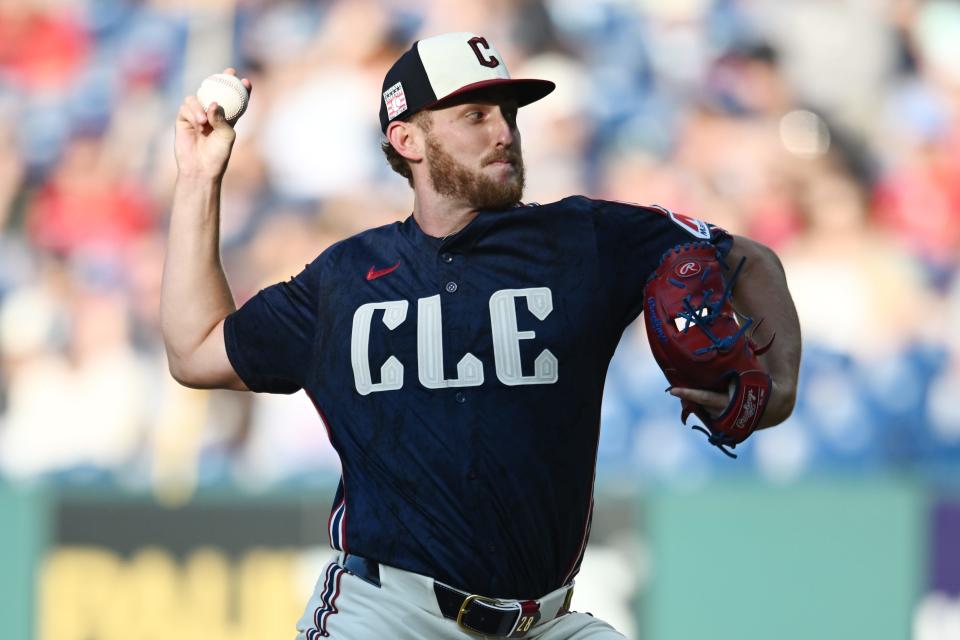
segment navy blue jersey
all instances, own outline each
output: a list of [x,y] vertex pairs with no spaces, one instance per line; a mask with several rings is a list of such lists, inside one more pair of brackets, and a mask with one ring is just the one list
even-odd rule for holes
[[677,244],[709,238],[726,252],[731,238],[721,230],[665,210],[573,197],[552,204],[523,206],[504,212],[480,212],[463,230],[442,240],[425,235],[413,219],[370,230],[333,245],[294,278],[261,291],[225,321],[226,350],[238,375],[253,391],[287,393],[304,388],[320,412],[342,463],[342,477],[330,518],[331,546],[434,578],[468,592],[506,598],[535,598],[567,583],[578,570],[589,533],[602,392],[608,364],[624,329],[641,313],[644,283],[665,250]]

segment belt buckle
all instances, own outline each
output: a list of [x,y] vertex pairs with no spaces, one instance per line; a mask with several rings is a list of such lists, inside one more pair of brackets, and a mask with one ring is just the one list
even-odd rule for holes
[[495,606],[500,604],[498,600],[478,595],[469,595],[464,600],[460,607],[456,620],[458,627],[472,634],[479,635],[484,635],[483,633],[468,626],[463,622],[463,618],[467,612],[471,604],[475,601],[484,602]]

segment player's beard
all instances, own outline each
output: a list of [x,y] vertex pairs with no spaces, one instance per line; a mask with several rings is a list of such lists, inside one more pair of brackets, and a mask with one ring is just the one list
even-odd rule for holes
[[426,142],[429,173],[434,189],[438,194],[465,202],[479,210],[503,210],[520,202],[524,190],[525,180],[523,160],[519,151],[508,149],[492,152],[481,160],[481,167],[493,162],[505,160],[512,164],[515,174],[507,180],[502,182],[493,179],[479,170],[473,170],[462,164],[444,150],[438,139],[432,135],[427,135]]

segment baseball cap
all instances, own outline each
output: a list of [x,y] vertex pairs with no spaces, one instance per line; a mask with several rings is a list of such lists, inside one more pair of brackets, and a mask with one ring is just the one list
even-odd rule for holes
[[426,108],[439,106],[445,101],[468,92],[495,86],[506,88],[517,100],[519,106],[524,106],[544,97],[554,90],[555,84],[547,80],[511,78],[501,55],[486,38],[467,32],[455,32],[419,40],[397,60],[387,73],[383,82],[380,109],[381,130],[385,133],[389,122],[404,119]]

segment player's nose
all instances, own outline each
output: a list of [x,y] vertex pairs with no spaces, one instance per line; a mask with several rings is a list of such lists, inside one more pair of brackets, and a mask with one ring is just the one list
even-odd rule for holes
[[496,138],[496,143],[505,147],[510,147],[514,144],[516,135],[515,121],[506,115],[502,107],[495,110],[491,115],[490,120],[494,129],[494,134]]

